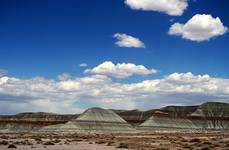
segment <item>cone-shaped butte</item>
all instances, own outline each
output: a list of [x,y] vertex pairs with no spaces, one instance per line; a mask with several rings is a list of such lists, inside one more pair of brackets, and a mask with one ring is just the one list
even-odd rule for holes
[[91,108],[82,113],[77,119],[68,122],[68,123],[60,125],[50,126],[44,128],[43,131],[48,131],[59,132],[57,131],[66,132],[96,132],[100,133],[109,132],[134,132],[135,130],[134,128],[118,115],[112,111],[100,108]]
[[130,124],[129,124],[123,119],[118,115],[115,113],[113,111],[100,108],[92,108],[87,110],[79,116],[76,120],[72,121],[75,125],[80,126],[81,130],[91,132],[130,132],[134,131],[134,130]]
[[170,132],[183,131],[193,129],[197,129],[197,128],[189,119],[183,118],[177,118],[169,116],[167,113],[159,112],[155,112],[152,116],[140,125],[139,128],[140,130],[144,130],[160,132],[168,131]]

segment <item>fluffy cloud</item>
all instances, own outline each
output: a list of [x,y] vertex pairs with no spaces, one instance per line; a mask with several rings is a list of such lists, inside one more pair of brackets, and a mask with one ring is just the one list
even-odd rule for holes
[[210,15],[202,14],[204,15],[198,14],[194,15],[189,21],[184,24],[179,23],[175,23],[170,27],[169,32],[170,35],[182,36],[182,38],[194,41],[198,41],[198,42],[210,40],[211,38],[225,34],[228,30],[228,28],[224,26],[219,17],[214,18]]
[[59,74],[57,78],[61,81],[69,80],[71,77],[72,76],[66,73],[64,73],[60,75]]
[[162,12],[172,16],[180,16],[182,15],[184,11],[188,6],[187,0],[125,0],[125,4],[129,6],[131,8],[136,10],[153,11]]
[[80,65],[79,63],[79,67],[85,67],[89,66],[85,63],[81,63]]
[[96,75],[77,78],[61,81],[48,80],[44,78],[38,77],[27,79],[22,79],[10,77],[0,77],[0,112],[1,114],[21,112],[24,111],[43,111],[63,113],[78,113],[89,107],[95,107],[95,106],[108,108],[125,109],[132,109],[136,108],[141,109],[150,109],[171,104],[197,104],[208,101],[217,101],[228,102],[229,98],[229,79],[214,78],[207,75],[194,75],[190,73],[174,73],[164,77],[165,78],[147,80],[136,83],[128,83],[130,84],[116,82],[106,76],[100,75]]
[[108,61],[105,62],[97,66],[92,69],[89,69],[85,70],[85,73],[90,73],[95,74],[104,75],[117,78],[125,78],[131,76],[135,74],[140,75],[145,75],[154,74],[158,72],[158,71],[154,69],[150,69],[150,70],[145,67],[146,66],[141,65],[137,65],[130,63],[123,63],[113,64],[112,62]]
[[121,33],[115,33],[113,37],[117,38],[118,41],[114,44],[118,45],[119,47],[123,47],[132,48],[130,47],[137,48],[145,48],[145,44],[139,39],[135,37],[125,34]]

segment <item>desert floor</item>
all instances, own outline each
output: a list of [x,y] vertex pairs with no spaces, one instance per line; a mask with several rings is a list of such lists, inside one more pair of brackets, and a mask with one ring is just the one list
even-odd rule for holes
[[77,150],[102,150],[125,149],[136,149],[143,150],[147,149],[164,150],[183,150],[187,149],[200,150],[229,150],[229,134],[225,132],[223,133],[149,133],[127,134],[81,134],[77,133],[73,134],[52,134],[24,133],[0,133],[0,150],[5,150],[11,148],[15,148],[19,150],[28,150],[32,149],[37,150]]

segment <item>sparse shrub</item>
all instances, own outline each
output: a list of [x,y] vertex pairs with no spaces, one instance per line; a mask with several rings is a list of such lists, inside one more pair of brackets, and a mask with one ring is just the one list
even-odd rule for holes
[[107,142],[103,140],[99,140],[99,141],[94,142],[97,144],[105,144]]
[[11,144],[7,147],[10,148],[15,148],[13,149],[17,148],[14,144]]
[[1,139],[10,139],[10,137],[5,135],[3,135],[2,134]]
[[37,142],[42,142],[42,139],[40,138],[35,138],[33,139]]
[[48,142],[43,143],[43,145],[54,145],[56,144],[50,141],[46,141]]
[[155,150],[169,150],[169,148],[163,147],[159,147],[157,148],[153,149]]
[[181,142],[189,142],[185,139],[182,139]]
[[189,141],[189,142],[193,143],[197,143],[201,142],[201,140],[197,138],[194,138]]
[[70,143],[74,140],[69,139],[65,140]]
[[62,141],[58,139],[56,139],[52,142],[56,143],[60,143]]
[[218,142],[221,143],[221,144],[225,142],[221,140],[221,141]]
[[199,150],[212,150],[212,149],[208,147],[204,147]]
[[215,144],[213,144],[211,145],[215,147],[219,147],[221,146],[217,143],[213,143]]
[[111,146],[115,143],[112,141],[111,141],[107,143],[107,146]]
[[64,142],[65,145],[69,145],[70,143],[67,141]]
[[33,143],[27,140],[23,141],[17,143],[17,142],[13,144],[26,145],[33,145]]
[[8,141],[2,140],[4,141],[0,141],[0,145],[8,145],[10,143]]
[[42,144],[42,141],[37,141],[37,144]]
[[119,148],[127,148],[128,150],[129,146],[127,143],[121,143],[116,147]]
[[212,143],[208,141],[203,142],[204,145],[212,145]]
[[189,145],[184,145],[183,147],[187,149],[190,149],[192,147]]
[[73,141],[79,142],[83,141],[83,139],[74,139]]

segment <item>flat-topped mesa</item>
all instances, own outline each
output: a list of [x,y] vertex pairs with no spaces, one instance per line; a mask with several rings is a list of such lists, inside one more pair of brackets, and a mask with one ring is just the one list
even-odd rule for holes
[[212,119],[216,118],[227,119],[229,118],[229,104],[225,103],[217,102],[209,102],[205,103],[201,105],[191,114],[188,116],[196,116],[203,117],[211,119],[212,117]]
[[229,104],[225,103],[213,102],[209,102],[198,106],[168,106],[163,108],[159,111],[155,111],[151,117],[140,125],[139,129],[143,130],[160,131],[178,131],[178,130],[182,131],[187,130],[185,131],[190,131],[194,129],[199,130],[206,130],[229,129]]
[[225,103],[217,102],[208,102],[199,106],[192,114],[188,115],[188,118],[192,120],[193,123],[197,126],[199,126],[205,129],[229,129],[229,104]]

